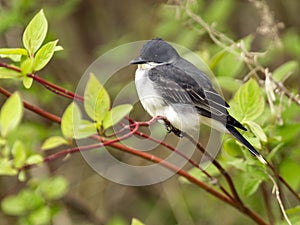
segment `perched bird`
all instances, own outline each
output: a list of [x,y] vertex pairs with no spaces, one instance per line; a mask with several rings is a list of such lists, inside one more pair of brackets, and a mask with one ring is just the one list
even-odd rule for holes
[[230,115],[227,110],[229,107],[228,103],[217,93],[207,75],[191,63],[180,56],[176,50],[169,44],[160,38],[155,38],[146,43],[142,48],[139,57],[129,63],[139,65],[135,73],[135,82],[138,95],[142,105],[149,114],[153,117],[160,116],[166,119],[170,123],[168,128],[180,137],[181,131],[187,132],[199,126],[198,121],[203,122],[218,130],[232,134],[237,140],[247,147],[250,152],[264,164],[266,164],[265,160],[262,156],[240,133],[236,128],[247,130],[244,126]]

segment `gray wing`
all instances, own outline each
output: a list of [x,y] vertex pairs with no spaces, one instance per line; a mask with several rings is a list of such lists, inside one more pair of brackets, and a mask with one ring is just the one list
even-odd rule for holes
[[[154,86],[167,101],[172,104],[193,104],[197,110],[200,115],[220,121],[226,125],[238,127],[242,129],[245,129],[241,124],[229,115],[227,109],[229,106],[223,98],[216,92],[211,84],[208,79],[202,81],[207,83],[204,85],[197,81],[191,76],[179,68],[170,64],[165,64],[163,65],[157,66],[151,69],[148,74],[150,80],[155,83]],[[209,89],[204,89],[202,86],[209,87]]]

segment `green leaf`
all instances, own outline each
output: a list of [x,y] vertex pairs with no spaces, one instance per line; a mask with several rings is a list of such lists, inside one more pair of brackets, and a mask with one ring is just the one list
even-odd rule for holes
[[22,76],[21,73],[17,72],[13,70],[2,67],[0,67],[0,79],[17,79],[21,77]]
[[21,202],[19,203],[22,204],[26,210],[27,211],[29,211],[40,208],[44,203],[45,205],[44,201],[40,195],[40,194],[32,190],[28,189],[25,189],[21,191],[16,197],[20,198]]
[[110,99],[108,94],[105,89],[99,82],[93,74],[91,73],[88,81],[87,84],[84,95],[84,107],[86,112],[91,119],[101,124],[104,118],[110,107]]
[[238,156],[242,156],[243,155],[241,149],[241,148],[234,139],[230,138],[231,139],[228,139],[224,142],[223,147],[223,148],[226,152],[227,153],[232,156],[234,157]]
[[58,40],[53,41],[49,42],[42,46],[36,54],[34,60],[33,70],[36,71],[38,71],[45,67],[47,64],[51,59],[52,58],[55,51],[55,48],[57,44]]
[[62,137],[60,136],[54,136],[49,138],[48,138],[43,144],[41,148],[43,150],[47,150],[55,148],[62,145],[67,145],[68,143],[68,141]]
[[18,179],[19,181],[24,182],[26,179],[26,173],[23,169],[22,171],[20,171],[18,175]]
[[277,155],[279,151],[283,150],[282,146],[285,144],[281,142],[281,143],[274,147],[267,156],[267,161],[271,161],[275,155]]
[[231,53],[227,52],[224,54],[221,52],[222,57],[220,59],[218,56],[219,60],[219,61],[216,67],[216,75],[219,76],[223,76],[234,77],[238,75],[242,69],[243,67],[243,61],[236,56]]
[[300,212],[300,205],[296,206],[297,207],[287,209],[286,212],[288,214],[299,214]]
[[237,91],[240,87],[242,84],[243,83],[239,80],[232,77],[223,76],[219,76],[218,78],[217,76],[217,80],[220,85],[221,85],[222,89],[226,90],[232,93],[238,92]]
[[12,60],[12,61],[19,62],[21,60],[21,56],[24,55],[26,56],[28,53],[26,49],[22,48],[0,48],[0,57],[3,58],[8,58]]
[[247,178],[243,184],[242,191],[243,191],[243,195],[247,197],[248,197],[255,193],[259,187],[259,186],[262,181],[263,180],[258,179],[248,178],[248,180]]
[[210,23],[209,24],[214,22],[215,23],[220,24],[224,23],[231,14],[233,10],[235,5],[233,0],[229,0],[225,1],[215,1],[211,2],[204,12],[203,16],[206,22]]
[[26,28],[23,34],[22,38],[24,47],[27,49],[31,57],[38,49],[39,49],[43,42],[46,36],[48,28],[48,23],[43,11],[44,10],[40,10],[29,23]]
[[1,110],[0,115],[0,120],[1,134],[4,138],[5,137],[12,131],[17,127],[21,120],[23,113],[23,104],[18,91],[11,96],[8,99],[4,104]]
[[265,104],[264,99],[260,90],[259,86],[255,80],[254,79],[250,79],[249,81],[242,86],[240,88],[235,95],[230,104],[231,107],[228,110],[233,117],[240,121],[249,120],[251,121],[254,120],[260,116],[264,110],[264,106]]
[[18,195],[16,196],[10,196],[5,198],[1,203],[1,207],[3,211],[4,212],[9,215],[18,216],[26,213],[26,208],[24,204],[23,205],[23,201]]
[[97,131],[96,124],[91,122],[87,120],[81,120],[78,129],[76,130],[75,137],[76,139],[80,139],[85,138],[97,133]]
[[66,140],[71,140],[74,138],[76,131],[79,127],[81,118],[81,113],[76,103],[72,102],[67,108],[64,113],[62,117],[61,126],[62,133]]
[[0,159],[0,175],[2,175],[13,176],[17,174],[17,170],[16,169],[12,167],[12,162],[7,160],[8,159]]
[[246,165],[245,160],[241,158],[237,158],[232,156],[228,154],[223,154],[221,160],[225,165],[228,165],[242,171],[245,171],[246,169]]
[[41,155],[37,154],[34,154],[30,156],[26,159],[26,164],[30,164],[28,165],[35,164],[39,164],[43,162],[43,157]]
[[47,206],[43,206],[34,211],[28,215],[28,219],[30,222],[30,224],[39,225],[51,224],[51,211],[49,207]]
[[298,189],[298,188],[300,184],[300,164],[291,159],[287,158],[283,160],[279,167],[279,170],[281,175],[294,190]]
[[[254,137],[253,134],[252,134],[248,132],[242,132],[242,134],[246,139],[253,147],[257,149],[261,149],[262,146],[261,145],[260,139],[258,137]],[[238,142],[242,147],[243,145]]]
[[67,192],[69,188],[67,181],[63,177],[57,176],[58,177],[54,177],[47,179],[46,179],[38,186],[39,190],[42,194],[44,196],[48,199],[58,199],[64,196]]
[[[266,171],[265,172],[265,168],[261,167],[262,164],[247,164],[247,172],[249,175],[250,176],[254,179],[256,179],[264,181],[268,181],[270,179]],[[248,176],[247,174],[246,176]]]
[[65,49],[61,46],[55,46],[54,50],[55,52],[64,50]]
[[23,166],[26,159],[26,151],[24,146],[22,142],[18,140],[14,143],[14,144],[12,148],[12,152],[14,165],[16,168],[21,168]]
[[32,58],[28,58],[24,60],[21,64],[21,69],[20,67],[22,75],[26,76],[27,74],[31,74],[33,71],[33,67],[34,59]]
[[133,108],[132,105],[127,104],[123,104],[115,107],[108,112],[104,118],[103,123],[103,128],[106,129],[116,124],[117,123],[127,115],[132,109]]
[[265,142],[267,142],[267,137],[265,133],[261,127],[261,126],[256,123],[252,121],[244,121],[244,123],[248,125],[250,129],[253,133],[254,135],[260,139],[260,141]]
[[291,75],[299,66],[297,61],[290,61],[285,63],[279,67],[273,72],[273,76],[274,80],[279,81],[283,81],[287,79],[289,75]]
[[33,78],[25,76],[23,78],[23,84],[26,89],[28,89],[32,86],[33,80]]
[[131,225],[144,225],[144,223],[143,223],[139,220],[135,218],[133,218],[131,222]]

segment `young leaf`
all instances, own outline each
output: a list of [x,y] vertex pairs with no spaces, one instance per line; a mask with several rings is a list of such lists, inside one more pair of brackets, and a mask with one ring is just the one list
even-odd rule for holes
[[263,180],[258,179],[248,178],[248,180],[247,178],[243,184],[243,187],[242,188],[244,196],[248,197],[255,193],[257,190],[259,186],[262,181]]
[[21,65],[21,72],[23,76],[24,74],[24,76],[28,74],[32,73],[33,69],[33,67],[34,59],[32,58],[28,58],[22,62]]
[[30,224],[41,224],[39,225],[46,224],[51,224],[51,211],[49,207],[47,206],[43,206],[35,210],[28,215],[28,220]]
[[39,186],[39,191],[48,199],[58,199],[62,197],[67,193],[68,189],[68,184],[66,180],[62,177],[58,177],[53,177],[42,181]]
[[99,82],[93,74],[91,73],[88,81],[87,84],[84,95],[84,107],[86,112],[91,119],[101,124],[104,118],[110,107],[110,99],[108,94],[105,89]]
[[8,159],[0,159],[0,175],[4,175],[13,176],[17,174],[17,170],[16,169],[12,167],[12,162],[7,160]]
[[64,113],[62,117],[61,127],[62,133],[65,139],[69,140],[73,139],[76,132],[74,131],[78,130],[79,124],[80,126],[81,115],[80,111],[76,103],[72,102],[67,108]]
[[237,157],[235,156],[241,156],[242,154],[241,148],[234,139],[230,138],[231,139],[226,140],[223,145],[223,148],[226,153],[227,153],[231,156]]
[[26,159],[26,164],[38,164],[43,162],[43,157],[41,155],[37,154],[34,154],[30,156]]
[[273,76],[274,80],[279,81],[284,81],[290,75],[298,68],[298,63],[295,61],[290,61],[285,63],[279,67],[273,72]]
[[135,218],[133,218],[131,222],[131,225],[144,225],[144,223],[143,223],[139,220]]
[[23,84],[26,89],[28,89],[32,86],[33,80],[33,78],[25,76],[23,78]]
[[24,205],[24,203],[21,198],[17,195],[15,196],[9,196],[5,198],[4,199],[1,203],[1,207],[3,211],[4,212],[9,215],[13,215],[16,216],[24,214],[26,212],[26,208]]
[[68,141],[62,137],[60,136],[54,136],[49,138],[48,138],[43,144],[41,148],[43,150],[47,150],[55,148],[62,145],[67,145],[68,143]]
[[22,171],[20,171],[18,175],[18,179],[20,182],[24,182],[26,179],[26,173],[23,169]]
[[87,120],[81,120],[80,123],[79,127],[76,131],[75,133],[75,137],[76,139],[80,139],[85,138],[97,133],[96,124],[91,122]]
[[15,167],[18,168],[22,167],[23,166],[26,159],[26,151],[24,146],[21,141],[17,140],[14,144],[12,148],[13,162]]
[[3,67],[0,67],[0,79],[17,79],[22,76],[21,73],[17,72],[13,70],[8,69]]
[[43,42],[46,36],[48,28],[48,23],[43,11],[44,10],[40,10],[29,23],[26,28],[23,34],[22,38],[24,47],[27,49],[31,57],[38,49],[39,49]]
[[55,46],[54,50],[55,52],[64,50],[65,49],[61,46]]
[[58,40],[56,40],[54,41],[48,42],[48,43],[42,46],[36,54],[34,60],[33,70],[36,71],[38,71],[45,67],[47,64],[51,59],[52,58],[55,51],[55,48],[57,44]]
[[230,104],[231,106],[228,110],[232,116],[238,120],[242,121],[243,120],[254,120],[260,116],[264,110],[264,105],[265,103],[262,94],[258,85],[256,81],[252,79],[249,80],[249,81],[242,86],[240,88],[235,95],[233,99]]
[[233,53],[226,52],[226,53],[221,55],[224,57],[222,57],[217,65],[216,70],[216,74],[219,76],[226,76],[233,77],[237,76],[243,67],[243,61],[239,59],[238,58],[237,56],[232,54]]
[[267,137],[265,133],[261,127],[261,126],[256,123],[252,121],[244,121],[244,123],[248,125],[250,129],[254,134],[257,137],[263,142],[267,142]]
[[0,48],[0,57],[3,58],[8,58],[12,60],[12,61],[19,62],[21,60],[21,56],[24,55],[26,56],[28,53],[26,49],[22,48]]
[[0,115],[1,135],[4,137],[16,128],[20,122],[23,114],[23,105],[20,97],[18,93],[18,91],[8,98],[8,99],[4,104],[1,110]]
[[293,189],[297,189],[299,187],[300,183],[300,167],[299,163],[294,160],[293,160],[289,158],[285,158],[281,163],[279,169],[280,173],[285,180],[290,184]]
[[18,195],[22,200],[25,207],[26,207],[27,211],[31,211],[37,209],[41,207],[45,204],[44,200],[40,194],[33,190],[29,189],[23,189]]
[[132,109],[133,108],[132,105],[127,104],[123,104],[115,107],[109,111],[107,113],[104,118],[103,123],[103,128],[106,129],[116,124],[117,123],[127,115]]

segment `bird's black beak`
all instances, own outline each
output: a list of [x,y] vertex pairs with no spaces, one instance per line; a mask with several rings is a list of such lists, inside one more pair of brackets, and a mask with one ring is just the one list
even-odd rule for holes
[[128,63],[132,64],[142,64],[147,62],[147,61],[139,57],[139,58],[132,60]]

